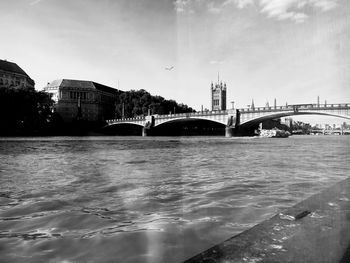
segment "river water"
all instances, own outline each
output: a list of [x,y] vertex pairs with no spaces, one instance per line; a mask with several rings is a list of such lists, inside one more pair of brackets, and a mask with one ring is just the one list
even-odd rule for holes
[[348,176],[350,165],[350,136],[295,136],[285,139],[259,138],[184,137],[63,137],[41,138],[0,138],[0,262],[180,262],[228,238],[245,230]]

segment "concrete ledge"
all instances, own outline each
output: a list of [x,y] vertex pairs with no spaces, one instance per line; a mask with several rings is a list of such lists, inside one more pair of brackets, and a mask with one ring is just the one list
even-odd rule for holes
[[246,263],[271,262],[305,262],[310,263],[331,262],[350,262],[350,177],[333,186],[301,202],[296,205],[240,234],[233,237],[201,253],[186,261],[186,263],[242,262]]

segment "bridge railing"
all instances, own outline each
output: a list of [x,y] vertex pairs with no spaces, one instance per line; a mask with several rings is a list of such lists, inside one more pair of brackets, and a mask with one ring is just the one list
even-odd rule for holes
[[320,109],[339,108],[350,108],[350,104],[344,103],[340,104],[295,104],[283,106],[258,107],[250,108],[243,108],[239,109],[239,111],[244,112],[253,112],[272,111],[287,111],[296,109]]
[[[228,110],[222,110],[220,111],[202,111],[185,113],[167,114],[160,115],[156,114],[152,114],[158,119],[162,119],[191,117],[202,116],[222,115],[224,115],[228,114]],[[137,116],[139,117],[117,119],[107,120],[107,123],[112,124],[112,123],[121,122],[138,121],[142,121],[146,119],[146,116]]]
[[227,110],[224,110],[220,111],[203,111],[184,113],[169,114],[161,115],[153,115],[155,116],[159,119],[175,118],[188,117],[204,116],[219,115],[224,115],[228,113],[228,111]]
[[126,118],[116,119],[106,120],[106,122],[110,124],[112,123],[121,122],[136,121],[142,121],[146,119],[146,117],[144,116],[136,116],[138,117]]

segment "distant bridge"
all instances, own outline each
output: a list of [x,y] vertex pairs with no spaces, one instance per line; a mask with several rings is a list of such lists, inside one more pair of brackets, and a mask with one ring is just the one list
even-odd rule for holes
[[322,115],[342,118],[350,120],[350,103],[348,104],[300,104],[281,106],[234,109],[222,111],[203,111],[191,113],[184,113],[176,114],[141,116],[132,118],[126,118],[110,120],[107,120],[107,127],[123,124],[128,124],[142,126],[143,136],[147,136],[148,131],[153,128],[167,123],[182,122],[190,120],[205,120],[225,125],[226,136],[231,137],[238,128],[247,128],[255,126],[263,121],[297,115]]
[[346,129],[340,128],[341,129],[337,128],[339,129],[314,129],[310,131],[311,134],[315,134],[316,135],[320,134],[327,135],[350,135],[350,129]]

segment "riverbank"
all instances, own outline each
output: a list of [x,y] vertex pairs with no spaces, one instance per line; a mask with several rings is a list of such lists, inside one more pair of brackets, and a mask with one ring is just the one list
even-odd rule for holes
[[306,262],[310,263],[329,262],[349,262],[350,256],[350,177],[333,186],[309,198],[242,233],[231,238],[209,249],[186,261],[186,263],[223,262]]
[[105,135],[103,128],[106,124],[102,122],[75,121],[70,123],[58,122],[48,123],[40,127],[33,128],[21,127],[9,129],[5,129],[0,132],[0,136],[7,137],[30,137],[53,136],[101,136]]

